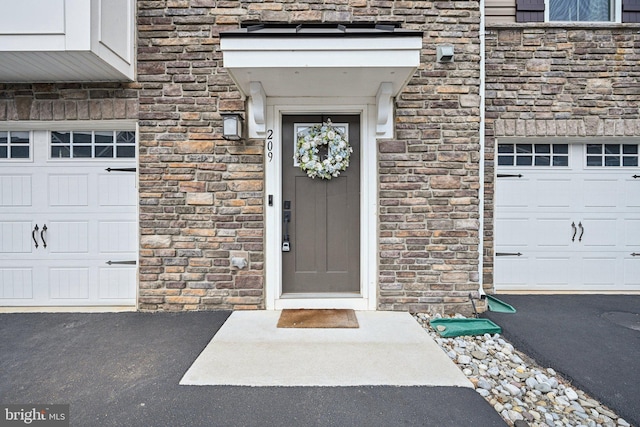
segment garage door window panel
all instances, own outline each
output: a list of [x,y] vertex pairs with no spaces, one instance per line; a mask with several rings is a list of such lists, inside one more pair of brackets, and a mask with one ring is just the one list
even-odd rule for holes
[[0,131],[0,160],[18,159],[19,160],[29,160],[31,157],[31,135],[29,131]]
[[51,143],[50,154],[52,159],[82,159],[95,158],[100,159],[123,158],[135,158],[135,132],[131,131],[74,131],[72,132],[60,131],[51,132]]
[[622,166],[631,167],[636,167],[639,165],[638,156],[639,149],[638,145],[624,144],[622,153],[623,155],[622,159],[623,161]]
[[135,158],[135,132],[131,131],[117,131],[116,134],[116,157],[121,158]]
[[638,144],[587,144],[586,151],[586,163],[587,167],[637,167],[639,163],[638,160]]
[[95,157],[102,158],[113,158],[114,154],[113,136],[113,132],[95,132]]
[[569,165],[568,158],[568,144],[498,144],[498,166],[523,166],[546,167],[565,167]]
[[553,166],[564,167],[569,167],[569,155],[568,144],[553,144]]

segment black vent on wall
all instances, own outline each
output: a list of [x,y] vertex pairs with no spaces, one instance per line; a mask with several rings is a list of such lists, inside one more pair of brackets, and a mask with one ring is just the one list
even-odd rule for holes
[[516,22],[544,22],[544,13],[545,7],[544,0],[516,0]]
[[629,23],[640,23],[640,0],[624,0],[623,3],[622,22]]

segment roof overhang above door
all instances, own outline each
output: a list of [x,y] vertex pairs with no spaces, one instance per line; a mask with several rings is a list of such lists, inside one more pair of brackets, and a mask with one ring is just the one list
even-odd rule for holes
[[267,97],[376,97],[378,108],[378,137],[393,137],[393,98],[400,92],[419,66],[422,43],[422,32],[401,30],[393,25],[375,26],[317,26],[277,27],[256,26],[221,33],[221,47],[224,65],[244,96],[249,98],[249,132],[251,137],[262,137],[264,132],[264,109]]

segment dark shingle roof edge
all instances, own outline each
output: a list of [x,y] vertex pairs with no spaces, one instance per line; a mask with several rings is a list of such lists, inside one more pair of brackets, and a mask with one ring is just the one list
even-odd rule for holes
[[394,23],[374,24],[341,24],[337,23],[329,24],[325,23],[283,24],[245,23],[241,29],[224,31],[220,33],[220,37],[230,37],[234,38],[249,37],[387,37],[391,36],[396,37],[422,37],[423,32],[415,30],[401,29],[399,25]]

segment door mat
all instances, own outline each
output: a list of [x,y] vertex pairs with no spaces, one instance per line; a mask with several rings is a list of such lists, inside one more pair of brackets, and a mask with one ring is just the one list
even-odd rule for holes
[[277,325],[278,328],[360,328],[354,310],[348,309],[283,309]]

